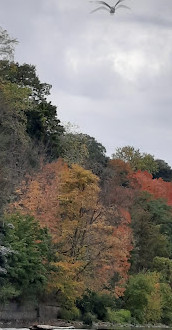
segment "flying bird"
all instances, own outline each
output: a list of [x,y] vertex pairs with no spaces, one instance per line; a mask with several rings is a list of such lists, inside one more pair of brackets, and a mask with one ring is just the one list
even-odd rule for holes
[[[98,3],[104,5],[97,8],[90,12],[91,13],[93,13],[97,11],[102,9],[106,10],[110,12],[110,14],[114,14],[118,8],[124,8],[131,9],[128,6],[124,5],[120,5],[121,2],[125,0],[118,0],[114,6],[111,6],[107,3],[103,1],[96,1],[94,1]],[[94,2],[93,0],[89,2]]]

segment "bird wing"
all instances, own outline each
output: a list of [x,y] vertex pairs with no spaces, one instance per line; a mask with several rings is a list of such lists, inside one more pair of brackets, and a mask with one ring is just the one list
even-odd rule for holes
[[116,9],[117,10],[119,8],[125,8],[130,10],[131,8],[125,5],[118,5]]
[[118,0],[115,5],[115,7],[121,2],[126,0]]
[[95,9],[90,12],[91,14],[101,9],[103,9],[109,11],[106,7],[101,6]]
[[[96,2],[102,4],[106,6],[110,9],[111,9],[111,6],[105,2],[103,1],[90,1],[92,2]],[[124,0],[119,0],[122,1]]]

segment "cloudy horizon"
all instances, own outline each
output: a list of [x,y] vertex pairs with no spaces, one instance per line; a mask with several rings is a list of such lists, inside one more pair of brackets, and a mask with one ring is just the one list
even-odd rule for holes
[[[53,104],[57,105],[58,117],[62,122],[70,122],[79,126],[81,132],[91,135],[105,146],[108,155],[114,153],[117,147],[130,145],[167,162],[172,166],[172,155],[171,151],[172,137],[171,130],[172,118],[171,114],[172,96],[171,88],[172,82],[172,15],[172,0],[125,0],[125,4],[131,8],[131,10],[120,8],[114,16],[103,10],[90,15],[90,11],[97,7],[97,3],[84,0],[1,0],[0,26],[19,41],[15,54],[15,60],[21,63],[28,63],[36,66],[38,75],[42,81],[52,85],[51,100]],[[114,2],[109,0],[110,5]]]

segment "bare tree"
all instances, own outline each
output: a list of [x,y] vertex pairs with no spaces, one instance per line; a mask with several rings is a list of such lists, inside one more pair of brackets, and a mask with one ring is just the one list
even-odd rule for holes
[[10,37],[7,31],[0,27],[0,60],[6,60],[13,61],[14,59],[14,53],[15,45],[19,42],[15,39]]

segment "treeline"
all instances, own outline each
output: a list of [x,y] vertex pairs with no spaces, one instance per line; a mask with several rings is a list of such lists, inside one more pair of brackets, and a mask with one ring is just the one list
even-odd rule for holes
[[10,38],[6,31],[1,30],[0,63],[0,187],[0,303],[16,300],[21,303],[27,298],[38,302],[49,300],[57,302],[62,306],[61,317],[68,319],[82,319],[85,323],[90,324],[97,319],[117,323],[172,323],[172,194],[172,168],[162,160],[155,160],[153,156],[129,146],[118,148],[112,158],[107,157],[105,148],[92,137],[85,134],[74,132],[63,126],[57,116],[57,108],[48,101],[51,85],[41,82],[33,65],[16,63],[12,60],[13,48],[16,40]]

